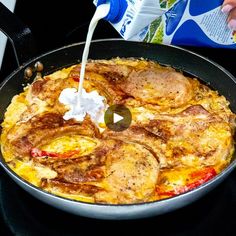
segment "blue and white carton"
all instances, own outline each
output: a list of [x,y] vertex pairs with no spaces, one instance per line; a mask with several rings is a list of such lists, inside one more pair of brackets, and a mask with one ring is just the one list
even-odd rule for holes
[[[189,46],[202,46],[228,48],[236,48],[236,36],[233,31],[228,28],[227,23],[227,15],[221,11],[223,0],[123,0],[127,2],[123,15],[119,22],[112,24],[115,28],[125,40],[139,41],[151,43],[156,43]],[[96,5],[97,0],[93,1]]]

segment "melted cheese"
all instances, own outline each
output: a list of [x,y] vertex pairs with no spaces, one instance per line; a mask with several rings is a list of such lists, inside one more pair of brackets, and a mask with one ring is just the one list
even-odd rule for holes
[[[209,166],[214,168],[218,173],[230,163],[234,152],[233,129],[235,129],[234,125],[230,123],[231,117],[235,117],[229,107],[229,103],[225,97],[219,95],[218,92],[205,87],[200,87],[200,82],[195,79],[191,82],[195,92],[195,97],[186,104],[179,107],[171,107],[167,106],[168,101],[162,98],[160,105],[155,105],[131,98],[124,101],[124,104],[130,109],[133,119],[132,124],[137,125],[146,125],[151,120],[159,119],[163,115],[171,115],[166,125],[173,133],[175,128],[171,129],[172,121],[180,126],[199,120],[207,120],[207,115],[203,114],[193,117],[190,114],[187,123],[184,117],[176,118],[180,113],[190,106],[196,105],[200,105],[220,120],[219,122],[215,121],[209,124],[201,133],[193,132],[186,133],[186,129],[180,130],[177,135],[165,141],[160,142],[160,147],[161,152],[156,155],[163,155],[167,160],[168,167],[161,168],[157,183],[157,187],[163,188],[166,191],[172,191],[177,186],[183,186],[187,183],[192,172]],[[9,142],[9,132],[13,129],[16,124],[27,122],[39,114],[51,112],[55,109],[60,113],[68,111],[62,104],[57,103],[54,108],[44,100],[40,99],[36,96],[32,96],[31,92],[32,86],[30,85],[26,87],[24,92],[14,97],[5,114],[4,122],[2,123],[3,131],[1,135],[1,148],[3,156],[13,170],[20,176],[29,182],[36,186],[41,187],[41,179],[55,179],[58,174],[50,165],[46,166],[40,164],[28,157],[27,158],[16,156],[14,150]],[[53,138],[50,142],[36,147],[41,150],[56,153],[64,153],[74,150],[78,150],[77,158],[90,154],[98,147],[102,139],[75,134],[63,135]],[[133,67],[137,70],[145,69],[149,66],[154,67],[161,67],[157,64],[143,60],[128,60],[117,58],[110,61],[104,60],[100,60],[103,64],[114,65],[123,65]],[[69,88],[73,88],[78,85],[70,74],[76,67],[76,65],[71,67],[62,69],[46,77],[54,82],[61,79],[68,82]],[[49,187],[44,190],[63,197],[86,202],[93,202],[97,200],[93,195],[89,196],[85,194],[81,193],[76,194],[63,192],[58,187]],[[106,98],[110,98],[109,91],[104,89],[102,85],[97,86],[87,78],[84,84],[87,93],[96,90]],[[106,177],[102,180],[98,181],[89,181],[83,183],[85,184],[97,187],[110,192],[112,187],[108,184]],[[88,75],[102,82],[105,76],[88,71]],[[100,133],[108,131],[103,120],[98,121]],[[154,190],[152,195],[144,201],[157,200],[164,197],[157,196]],[[115,196],[107,194],[106,202],[112,202]],[[122,162],[119,168],[130,170],[135,166],[121,166],[125,163]],[[82,169],[87,169],[87,162],[80,165]],[[208,156],[214,151],[214,158],[208,160]],[[149,85],[145,86],[147,92],[153,86]],[[136,195],[140,195],[140,199],[144,198],[141,193],[137,192]]]
[[96,146],[98,142],[95,140],[87,137],[83,137],[79,135],[72,135],[68,136],[62,136],[57,138],[53,140],[48,144],[41,147],[39,147],[43,150],[50,152],[54,152],[63,153],[73,150],[78,150],[80,155],[86,155],[90,153]]

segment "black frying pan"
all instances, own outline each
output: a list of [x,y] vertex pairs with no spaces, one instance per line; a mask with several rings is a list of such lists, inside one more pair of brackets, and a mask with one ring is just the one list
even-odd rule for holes
[[[231,105],[231,109],[236,113],[236,98],[235,94],[236,88],[236,80],[232,75],[219,65],[201,56],[186,50],[177,47],[162,45],[156,45],[126,41],[115,39],[93,41],[90,50],[90,59],[109,59],[115,57],[125,57],[144,58],[156,61],[164,65],[169,65],[175,68],[198,78],[218,91],[227,98]],[[191,191],[171,198],[149,203],[124,205],[94,204],[70,200],[50,194],[32,185],[14,173],[0,155],[0,164],[15,182],[35,197],[53,206],[74,214],[95,218],[106,219],[131,219],[163,214],[187,205],[201,197],[216,186],[226,178],[236,166],[235,153],[232,163],[222,172],[210,181]],[[43,74],[45,75],[62,68],[77,63],[81,59],[84,46],[84,43],[79,43],[67,46],[41,55],[30,60],[23,64],[32,54],[31,46],[32,38],[29,30],[15,18],[1,3],[0,6],[0,27],[12,41],[18,58],[19,68],[6,78],[0,87],[0,119],[3,119],[3,115],[13,96],[17,94],[23,90],[22,84],[30,82],[25,80],[25,68],[34,68],[35,63],[39,61],[43,63],[44,67]],[[8,21],[13,23],[10,31],[6,26]]]

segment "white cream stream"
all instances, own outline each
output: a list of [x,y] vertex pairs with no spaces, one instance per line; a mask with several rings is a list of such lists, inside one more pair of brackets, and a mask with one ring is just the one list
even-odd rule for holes
[[106,107],[105,98],[101,96],[95,91],[88,93],[83,89],[83,85],[85,73],[86,65],[88,59],[89,49],[94,31],[100,19],[104,18],[108,13],[110,9],[110,4],[103,4],[98,6],[92,19],[90,23],[87,35],[85,46],[82,57],[81,67],[80,74],[80,80],[79,85],[78,92],[73,88],[67,88],[62,91],[59,98],[60,102],[68,106],[70,110],[66,112],[63,118],[66,120],[73,119],[73,118],[79,121],[83,121],[86,115],[89,114],[92,120],[95,122],[101,119],[101,115],[102,117]]

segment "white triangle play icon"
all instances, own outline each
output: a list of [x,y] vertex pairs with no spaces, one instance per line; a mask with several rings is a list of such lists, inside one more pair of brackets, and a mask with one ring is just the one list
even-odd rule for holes
[[116,123],[124,119],[124,117],[119,115],[115,113],[113,113],[113,123]]
[[130,125],[132,121],[132,115],[128,108],[122,105],[120,105],[116,104],[118,105],[113,105],[108,108],[105,113],[104,117],[105,123],[107,127],[108,128],[113,131],[118,132],[122,131],[128,128],[129,128]]

